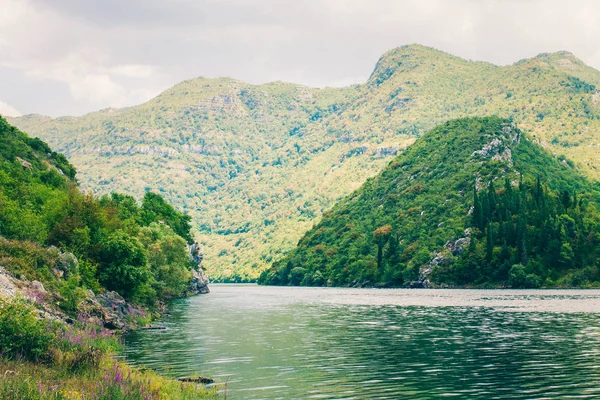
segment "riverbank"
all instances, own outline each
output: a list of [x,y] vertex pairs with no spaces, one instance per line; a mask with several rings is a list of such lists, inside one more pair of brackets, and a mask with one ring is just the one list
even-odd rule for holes
[[[117,359],[117,355],[123,350],[121,335],[127,332],[148,327],[151,321],[160,317],[165,307],[161,306],[152,311],[128,302],[115,291],[106,291],[96,294],[89,289],[69,313],[64,303],[69,300],[51,288],[46,289],[43,283],[16,276],[0,267],[0,366],[0,398],[5,399],[145,399],[201,399],[218,397],[220,386],[206,388],[197,384],[180,382],[160,375],[148,369],[133,367]],[[193,275],[189,289],[182,295],[187,296],[208,292],[208,280],[200,268]]]
[[0,298],[0,345],[3,351],[0,361],[0,399],[27,399],[31,400],[62,399],[109,399],[113,400],[128,399],[203,399],[217,396],[218,386],[207,390],[202,386],[174,381],[149,370],[130,366],[116,359],[116,353],[122,351],[121,335],[92,322],[83,315],[71,324],[39,317],[39,309],[23,298],[16,297],[11,299]]

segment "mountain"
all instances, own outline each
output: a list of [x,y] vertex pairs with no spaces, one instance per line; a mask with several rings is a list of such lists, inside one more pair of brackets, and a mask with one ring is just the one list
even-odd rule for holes
[[289,285],[437,285],[520,287],[600,285],[600,236],[600,214],[597,207],[600,192],[567,161],[555,158],[507,119],[486,117],[452,120],[435,128],[419,139],[380,173],[324,214],[322,220],[301,239],[297,248],[261,275],[259,283]]
[[194,249],[190,229],[190,217],[177,211],[158,194],[147,192],[139,205],[133,197],[114,193],[98,198],[80,191],[74,179],[76,171],[63,155],[55,152],[43,141],[26,135],[0,117],[0,232],[0,280],[6,280],[7,272],[17,278],[40,282],[49,290],[63,297],[55,303],[65,312],[75,314],[88,295],[87,288],[99,293],[115,291],[128,300],[151,307],[166,299],[182,295],[190,290],[199,289],[198,281],[204,276],[193,261],[188,246]]
[[552,153],[569,159],[589,177],[595,179],[600,176],[600,160],[596,155],[600,137],[600,73],[566,52],[539,55],[508,66],[468,61],[419,44],[392,49],[381,57],[366,83],[349,87],[317,89],[279,82],[255,86],[231,79],[194,79],[183,82],[144,104],[129,108],[104,110],[79,117],[52,118],[34,115],[10,119],[13,124],[45,141],[68,156],[77,167],[82,186],[101,194],[119,189],[140,199],[146,191],[160,191],[165,198],[193,217],[195,232],[205,251],[209,273],[215,279],[252,280],[272,263],[285,255],[325,211],[382,169],[390,159],[427,131],[446,120],[470,116],[497,115],[511,119]]

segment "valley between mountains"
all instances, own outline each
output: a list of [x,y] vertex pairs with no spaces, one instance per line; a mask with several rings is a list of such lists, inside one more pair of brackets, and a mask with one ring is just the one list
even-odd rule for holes
[[[410,45],[391,50],[380,58],[367,82],[349,87],[316,89],[283,82],[253,85],[227,78],[212,79],[198,78],[185,81],[136,107],[103,110],[78,117],[52,118],[34,114],[7,120],[20,129],[49,143],[51,148],[66,155],[77,169],[80,186],[99,195],[119,191],[141,199],[146,192],[158,192],[178,209],[192,216],[192,231],[204,249],[206,268],[213,281],[254,281],[275,262],[279,267],[262,276],[264,281],[299,284],[306,274],[289,275],[303,249],[284,258],[320,219],[323,213],[387,167],[382,176],[387,177],[396,157],[434,127],[457,118],[497,115],[502,121],[468,122],[467,133],[479,132],[471,124],[486,125],[485,134],[493,134],[501,124],[513,124],[527,139],[526,150],[535,147],[536,155],[520,159],[528,172],[525,183],[535,191],[537,161],[553,167],[568,184],[543,183],[552,202],[567,190],[570,202],[585,199],[586,205],[595,203],[595,182],[600,176],[600,91],[600,72],[586,65],[569,52],[543,54],[505,66],[465,60],[429,47]],[[461,220],[454,220],[430,239],[436,244],[417,254],[425,266],[450,239],[457,239],[464,233],[466,210],[461,209]],[[491,239],[492,250],[484,249],[489,222],[496,230],[508,220],[490,216],[479,228],[480,247],[472,250],[483,257],[494,257],[494,247],[503,251],[502,234]],[[371,271],[384,261],[385,250],[372,235],[372,221],[359,221],[372,241],[367,258],[357,257]],[[443,161],[447,167],[452,161],[466,163],[475,149],[458,157],[462,149],[445,142]],[[524,281],[540,278],[555,283],[567,278],[557,264],[555,273],[545,276],[529,269],[519,276]],[[398,276],[389,275],[389,282],[418,278],[420,266],[406,264]],[[452,283],[476,283],[479,278],[463,275],[470,268],[461,263],[463,270],[452,272]],[[437,156],[419,160],[421,171],[441,172]],[[514,171],[495,171],[499,193],[506,179],[519,182]],[[527,264],[517,241],[506,261]],[[576,208],[559,209],[560,201],[550,214],[566,215],[575,220]],[[335,284],[351,284],[351,272],[331,276]],[[275,271],[287,269],[279,260],[293,260],[281,281]],[[428,202],[438,198],[445,187],[439,183]],[[469,187],[465,187],[464,205],[473,200]],[[583,230],[596,226],[594,210],[590,223],[581,225]],[[593,264],[596,254],[591,254],[581,265]],[[426,220],[434,230],[442,221]],[[509,269],[497,280],[507,282]],[[481,190],[488,190],[488,181],[482,181]],[[380,279],[373,272],[365,280]],[[559,245],[575,242],[563,238]],[[402,190],[416,189],[407,183]],[[560,235],[562,226],[551,232]],[[503,203],[510,210],[512,200]],[[315,270],[311,265],[312,285]],[[474,139],[469,144],[483,144]]]

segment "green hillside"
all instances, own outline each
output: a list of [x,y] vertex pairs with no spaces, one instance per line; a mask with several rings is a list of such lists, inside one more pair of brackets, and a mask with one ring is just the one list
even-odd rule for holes
[[597,203],[599,191],[566,160],[561,161],[550,154],[508,120],[495,117],[452,120],[431,130],[395,159],[378,175],[324,214],[322,220],[301,239],[296,249],[261,275],[259,283],[287,285],[333,285],[380,284],[385,285],[420,284],[474,286],[508,286],[519,287],[596,285],[600,279],[600,239],[597,235],[600,225]]
[[588,67],[570,53],[543,54],[508,66],[469,61],[424,46],[410,45],[392,50],[382,56],[367,83],[344,88],[315,89],[279,82],[256,86],[230,79],[194,79],[183,82],[146,103],[135,107],[101,111],[80,117],[52,118],[32,115],[10,120],[20,128],[46,141],[69,157],[78,169],[82,186],[102,195],[118,189],[139,198],[148,190],[159,191],[169,201],[192,216],[195,234],[204,246],[209,274],[216,279],[252,279],[294,247],[298,240],[326,210],[383,168],[393,156],[431,128],[450,119],[471,116],[497,115],[512,119],[528,134],[551,152],[571,159],[589,178],[600,177],[600,160],[596,155],[600,137],[600,95],[596,88],[600,83],[600,72]]
[[192,266],[186,244],[192,241],[189,217],[178,212],[159,195],[151,192],[146,193],[140,206],[132,196],[114,194],[98,198],[80,191],[74,179],[76,171],[63,155],[52,151],[48,145],[39,139],[29,137],[0,117],[0,233],[0,266],[18,278],[41,281],[45,287],[63,297],[54,301],[66,313],[76,313],[89,288],[99,294],[106,289],[116,291],[128,300],[151,307],[168,298],[181,295],[188,289],[192,274]]

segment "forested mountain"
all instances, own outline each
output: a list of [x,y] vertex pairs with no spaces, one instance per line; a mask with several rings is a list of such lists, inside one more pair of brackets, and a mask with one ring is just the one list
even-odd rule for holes
[[363,284],[402,285],[433,285],[513,287],[566,286],[596,285],[600,283],[600,215],[598,207],[599,194],[597,184],[592,184],[567,161],[561,161],[544,150],[529,134],[525,134],[510,121],[496,117],[452,120],[431,130],[395,159],[379,174],[324,214],[322,220],[301,239],[296,249],[261,275],[259,283],[291,285],[359,285]]
[[315,89],[279,82],[256,86],[229,79],[193,79],[179,84],[140,106],[115,110],[109,109],[79,117],[53,118],[31,115],[9,120],[24,130],[47,141],[70,158],[77,167],[82,186],[101,194],[119,190],[140,198],[148,191],[159,191],[171,202],[193,217],[194,231],[204,246],[212,278],[251,279],[294,247],[300,238],[326,210],[383,168],[393,156],[431,128],[450,119],[471,116],[497,115],[510,119],[552,153],[570,159],[589,178],[600,177],[600,159],[595,155],[600,141],[600,72],[588,67],[569,52],[545,54],[507,66],[468,61],[424,46],[410,45],[392,50],[382,56],[366,83],[344,88]]
[[113,289],[128,300],[151,307],[159,301],[181,295],[188,290],[195,266],[190,259],[187,244],[192,242],[189,217],[178,212],[159,195],[151,192],[146,193],[140,206],[133,197],[114,193],[98,199],[89,193],[82,193],[74,180],[76,170],[63,155],[52,151],[41,139],[29,137],[0,117],[0,223],[0,268],[21,279],[41,281],[47,289],[61,294],[62,299],[56,302],[66,313],[75,313],[86,294],[88,288],[98,293]]

